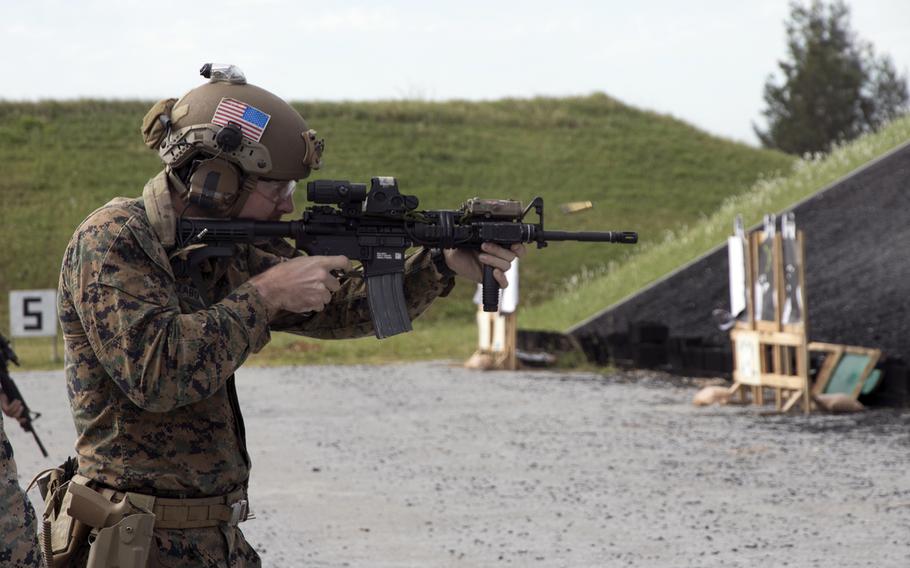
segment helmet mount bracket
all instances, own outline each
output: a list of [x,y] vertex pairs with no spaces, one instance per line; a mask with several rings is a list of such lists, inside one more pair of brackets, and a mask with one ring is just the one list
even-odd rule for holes
[[229,122],[219,130],[215,137],[215,142],[218,148],[225,152],[232,152],[236,150],[241,146],[243,139],[242,130],[240,126],[233,122]]

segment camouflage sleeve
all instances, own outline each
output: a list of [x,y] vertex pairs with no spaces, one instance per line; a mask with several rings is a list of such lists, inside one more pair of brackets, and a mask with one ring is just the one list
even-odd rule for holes
[[[300,314],[281,312],[272,319],[270,329],[324,339],[341,339],[368,336],[374,333],[367,297],[366,285],[362,279],[347,279],[323,311]],[[446,293],[451,287],[451,280],[437,272],[428,250],[423,249],[407,258],[405,266],[404,289],[410,319],[415,319],[427,309],[436,298]],[[249,266],[254,273],[261,272],[285,259],[256,248],[251,253]]]
[[20,485],[16,465],[13,459],[12,448],[4,432],[2,416],[0,416],[0,512],[0,566],[31,567],[42,566],[37,540],[37,528],[34,510],[26,494]]
[[169,266],[151,251],[135,218],[122,218],[126,212],[99,220],[78,232],[64,257],[63,280],[93,351],[106,372],[133,403],[147,411],[162,412],[202,400],[217,392],[251,352],[259,351],[268,341],[268,308],[252,284],[243,284],[221,301],[203,310],[187,314],[181,313],[174,279]]

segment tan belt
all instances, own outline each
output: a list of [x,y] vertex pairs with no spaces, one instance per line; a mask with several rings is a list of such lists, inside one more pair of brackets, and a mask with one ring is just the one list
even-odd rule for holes
[[[225,495],[200,498],[167,498],[136,494],[143,498],[154,498],[153,512],[155,516],[155,529],[178,529],[214,527],[223,524],[234,526],[241,522],[254,518],[249,508],[244,490],[239,489]],[[103,488],[100,492],[106,498],[119,501],[126,497],[126,493]]]

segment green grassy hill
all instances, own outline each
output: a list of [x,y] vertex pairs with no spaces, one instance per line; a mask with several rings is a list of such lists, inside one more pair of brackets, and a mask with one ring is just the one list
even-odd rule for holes
[[535,329],[566,329],[630,295],[674,270],[722,244],[732,232],[733,219],[742,214],[746,228],[757,225],[765,213],[781,211],[810,196],[867,163],[910,140],[910,114],[893,122],[882,129],[836,148],[826,155],[809,156],[796,162],[792,171],[785,175],[760,179],[748,192],[730,197],[713,213],[693,225],[665,233],[664,238],[646,243],[627,262],[611,265],[609,269],[585,273],[576,278],[559,293],[521,313],[519,327]]
[[[638,230],[642,245],[634,247],[559,242],[542,251],[533,251],[522,265],[522,300],[528,315],[564,293],[571,282],[627,262],[656,243],[709,217],[730,197],[746,193],[759,177],[789,171],[794,160],[780,153],[756,149],[714,137],[670,117],[632,108],[601,94],[584,97],[523,99],[486,102],[448,102],[302,103],[297,107],[327,141],[325,165],[317,177],[367,181],[374,175],[396,175],[403,192],[417,194],[424,208],[454,207],[471,196],[528,199],[540,194],[546,200],[548,228],[570,230]],[[0,329],[8,330],[6,292],[16,288],[55,288],[61,255],[75,226],[96,207],[117,195],[138,196],[146,180],[159,170],[158,158],[142,145],[137,127],[150,102],[81,101],[77,102],[0,103],[0,195],[4,201],[0,213],[0,287]],[[373,361],[407,357],[460,357],[473,349],[473,286],[459,285],[449,299],[439,301],[418,324],[417,333],[381,342],[371,339],[331,344],[280,335],[259,359],[275,361]],[[569,217],[558,211],[560,202],[591,200],[595,208]],[[562,328],[570,324],[560,312],[549,321],[534,320],[535,327]],[[592,313],[607,304],[607,296],[587,300]]]

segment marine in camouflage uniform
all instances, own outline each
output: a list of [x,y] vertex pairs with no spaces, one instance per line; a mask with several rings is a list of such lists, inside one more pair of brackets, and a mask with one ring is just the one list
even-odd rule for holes
[[13,456],[13,450],[4,430],[2,412],[0,412],[0,566],[13,568],[42,566],[37,540],[35,512],[25,492],[19,484],[18,472]]
[[[323,311],[304,315],[284,313],[271,317],[265,303],[248,279],[284,260],[255,246],[241,246],[233,260],[206,266],[205,277],[216,302],[206,307],[200,292],[169,258],[170,252],[158,236],[175,233],[175,226],[153,225],[146,212],[149,199],[166,209],[170,204],[165,177],[161,174],[148,184],[144,199],[116,200],[95,212],[78,228],[64,256],[59,292],[59,314],[65,338],[66,382],[78,437],[76,444],[80,473],[106,487],[163,497],[199,497],[222,495],[247,486],[250,464],[244,440],[243,425],[229,379],[246,358],[268,344],[271,329],[324,338],[358,337],[373,333],[363,280],[348,280]],[[156,531],[163,553],[197,565],[208,565],[207,550],[224,548],[223,539],[235,544],[228,549],[247,562],[257,558],[236,527],[187,531]],[[405,282],[411,317],[417,317],[450,283],[435,270],[428,252],[421,252],[408,259]]]
[[[89,216],[76,231],[65,252],[59,285],[58,308],[65,340],[65,370],[68,393],[77,432],[76,450],[80,472],[94,488],[180,499],[245,494],[251,467],[232,375],[245,360],[268,343],[272,329],[321,338],[353,338],[373,333],[363,279],[347,279],[322,311],[299,314],[287,312],[270,313],[270,306],[249,278],[289,260],[275,251],[283,247],[239,245],[234,257],[204,262],[202,291],[186,273],[183,252],[175,245],[176,219],[174,192],[192,195],[195,181],[166,159],[167,169],[148,182],[141,199],[115,199]],[[180,566],[259,566],[259,558],[234,522],[199,528],[162,529],[158,517],[149,565]],[[452,286],[452,274],[426,249],[410,257],[406,262],[405,291],[412,319]],[[165,137],[181,131],[184,122],[199,123],[199,94],[207,85],[151,111],[144,128],[149,147],[166,148]],[[259,109],[272,103],[271,120],[285,111],[261,96],[277,97],[247,84],[220,84],[214,101],[251,96]],[[280,173],[279,164],[271,164],[271,178],[298,179],[318,165],[321,149],[313,156],[315,136],[304,136],[305,172]],[[298,114],[281,101],[296,117],[296,140],[309,133]],[[229,218],[239,210],[229,197],[223,201],[230,207]],[[166,131],[155,134],[159,123],[168,125]],[[211,102],[203,118],[212,117]],[[211,190],[208,180],[200,192]]]

